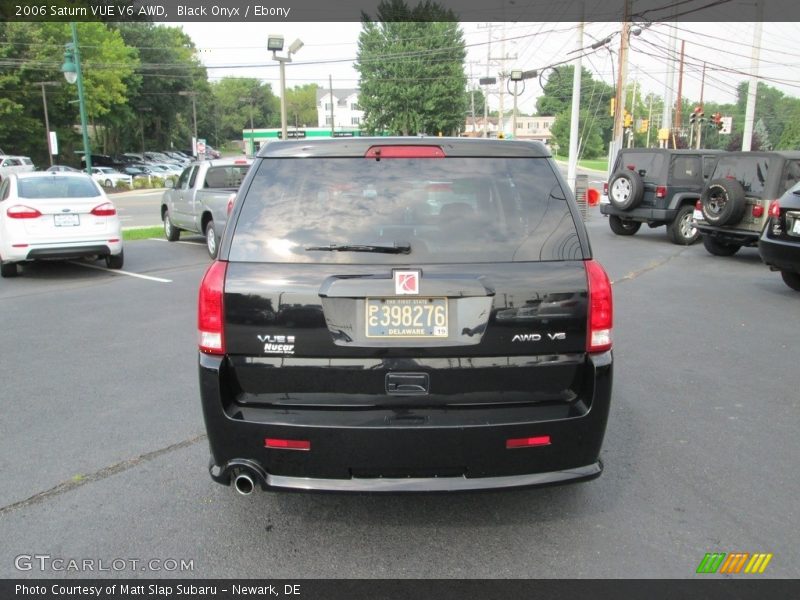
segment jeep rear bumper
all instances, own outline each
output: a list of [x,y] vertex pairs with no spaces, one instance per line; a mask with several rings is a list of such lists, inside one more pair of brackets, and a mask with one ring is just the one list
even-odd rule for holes
[[648,222],[672,222],[677,216],[678,210],[669,209],[641,208],[636,208],[629,210],[621,210],[610,204],[601,204],[600,207],[601,214],[618,216],[621,218],[635,221]]
[[695,220],[695,226],[700,233],[711,237],[720,242],[728,244],[736,244],[742,246],[756,246],[760,236],[760,232],[738,229],[732,229],[721,227],[712,226],[705,223],[701,223]]

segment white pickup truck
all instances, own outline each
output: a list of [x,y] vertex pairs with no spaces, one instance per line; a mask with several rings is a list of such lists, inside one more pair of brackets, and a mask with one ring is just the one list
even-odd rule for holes
[[178,241],[181,231],[204,234],[209,255],[214,259],[217,254],[219,241],[225,228],[231,203],[252,161],[241,158],[197,161],[190,163],[183,171],[175,184],[164,192],[161,205],[161,216],[167,241]]

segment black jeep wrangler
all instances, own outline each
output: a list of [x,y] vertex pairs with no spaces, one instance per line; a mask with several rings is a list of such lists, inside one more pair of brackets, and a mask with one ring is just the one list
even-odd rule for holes
[[692,222],[693,209],[723,150],[688,150],[640,148],[622,150],[618,153],[611,176],[605,187],[606,194],[601,202],[601,213],[608,216],[611,229],[617,235],[635,235],[643,222],[652,227],[666,225],[669,239],[673,244],[686,245],[694,243],[700,237]]
[[694,213],[695,226],[702,235],[705,248],[714,256],[731,256],[743,246],[756,246],[767,222],[770,202],[778,198],[800,181],[800,151],[773,152],[735,152],[721,157]]

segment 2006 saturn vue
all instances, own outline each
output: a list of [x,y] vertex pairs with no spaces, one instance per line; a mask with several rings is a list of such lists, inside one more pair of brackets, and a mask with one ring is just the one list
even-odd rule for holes
[[199,293],[199,371],[202,405],[211,449],[210,475],[246,495],[255,489],[384,492],[452,491],[523,487],[592,479],[603,471],[599,455],[605,431],[612,388],[612,293],[607,274],[592,257],[589,241],[574,200],[544,145],[532,142],[441,138],[355,138],[274,142],[263,147],[239,190],[217,258],[205,274]]

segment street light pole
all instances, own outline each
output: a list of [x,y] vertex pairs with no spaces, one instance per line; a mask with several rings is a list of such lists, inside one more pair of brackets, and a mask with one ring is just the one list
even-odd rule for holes
[[280,63],[280,92],[281,124],[281,139],[286,140],[288,135],[285,93],[285,63],[292,62],[291,58],[293,54],[300,50],[304,44],[300,39],[297,39],[289,46],[286,58],[279,56],[276,53],[283,50],[283,36],[277,35],[270,35],[268,38],[268,50],[272,50],[272,58]]
[[91,175],[91,150],[89,142],[86,109],[78,41],[76,23],[71,21],[72,43],[67,43],[65,51],[65,61],[62,66],[62,70],[68,83],[77,83],[80,114],[86,171]]
[[46,92],[45,90],[46,86],[54,86],[59,85],[58,82],[50,81],[41,81],[33,83],[41,86],[43,102],[45,126],[46,140],[50,165],[53,166],[53,158],[52,149],[50,143],[50,138],[49,119],[48,114]]

